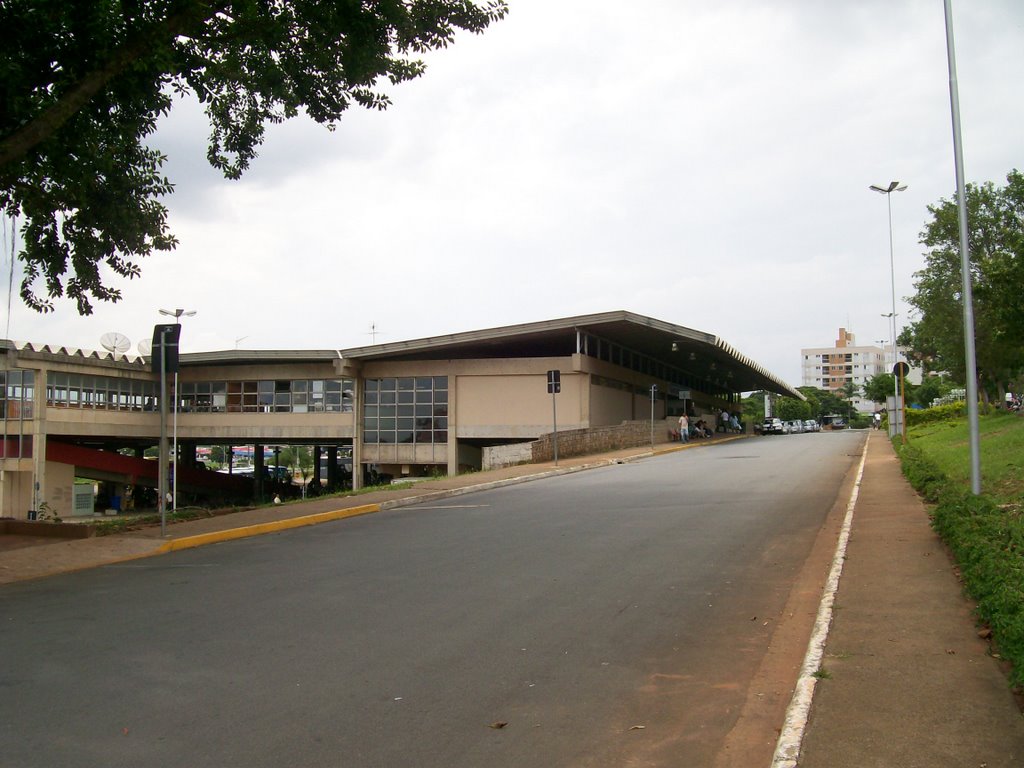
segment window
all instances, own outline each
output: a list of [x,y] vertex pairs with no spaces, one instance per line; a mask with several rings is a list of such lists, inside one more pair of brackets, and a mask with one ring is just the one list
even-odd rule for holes
[[432,377],[409,377],[374,379],[366,381],[363,409],[363,441],[368,444],[418,444],[447,442],[448,380],[446,376]]

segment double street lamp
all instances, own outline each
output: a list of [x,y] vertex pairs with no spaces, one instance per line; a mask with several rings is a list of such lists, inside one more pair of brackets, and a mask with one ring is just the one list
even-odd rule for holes
[[[870,185],[869,189],[878,193],[886,195],[888,207],[888,219],[890,254],[891,289],[892,307],[891,313],[883,316],[891,317],[892,342],[894,359],[894,395],[896,399],[896,408],[899,409],[899,386],[896,377],[895,367],[898,363],[898,348],[897,344],[898,334],[897,324],[893,236],[891,198],[892,192],[901,192],[907,190],[907,185],[893,180],[885,187],[878,185]],[[902,419],[902,412],[897,412],[898,419],[897,423],[901,434],[905,434]]]

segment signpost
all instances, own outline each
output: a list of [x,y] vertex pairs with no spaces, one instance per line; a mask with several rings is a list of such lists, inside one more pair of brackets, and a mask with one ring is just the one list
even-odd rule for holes
[[897,417],[893,422],[902,438],[902,442],[906,444],[905,405],[906,401],[905,394],[905,379],[909,372],[909,365],[904,361],[898,361],[893,368],[893,375],[898,383],[898,390],[899,394],[898,398],[894,398],[894,407],[897,413]]
[[558,461],[558,442],[556,400],[555,396],[560,392],[560,370],[549,370],[547,373],[547,390],[552,396],[553,420],[553,453],[554,463],[557,467]]

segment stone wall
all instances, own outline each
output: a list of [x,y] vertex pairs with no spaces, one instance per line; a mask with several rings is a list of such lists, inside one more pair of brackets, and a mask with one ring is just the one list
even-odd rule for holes
[[[559,431],[557,437],[559,458],[605,452],[644,445],[651,445],[651,421],[627,421],[618,425],[586,429]],[[553,445],[552,434],[541,435],[538,440],[532,443],[532,461],[536,463],[553,460]],[[654,440],[655,444],[669,442],[671,426],[668,421],[656,421],[654,428]]]
[[487,470],[528,463],[533,460],[532,442],[526,442],[512,444],[486,447],[481,450],[481,470]]

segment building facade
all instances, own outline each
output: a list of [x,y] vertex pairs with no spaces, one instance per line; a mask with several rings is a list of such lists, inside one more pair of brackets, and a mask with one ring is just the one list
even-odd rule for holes
[[[534,441],[557,430],[587,430],[636,421],[667,422],[683,411],[714,420],[721,410],[738,411],[741,392],[764,389],[800,398],[797,391],[713,335],[626,312],[612,312],[343,350],[228,351],[181,354],[176,387],[154,359],[7,343],[0,371],[4,436],[0,453],[0,515],[18,518],[44,507],[63,517],[73,513],[76,477],[113,484],[116,494],[157,486],[159,462],[143,458],[147,450],[170,437],[168,413],[173,413],[176,488],[194,495],[243,493],[243,479],[204,470],[196,458],[198,447],[252,445],[258,487],[267,446],[310,446],[317,450],[316,472],[324,455],[327,475],[347,474],[353,488],[380,476],[399,478],[480,469],[486,449]],[[551,371],[560,375],[560,391],[553,395],[546,384]]]
[[[846,385],[851,383],[857,391],[851,402],[860,413],[872,413],[880,406],[862,397],[862,387],[874,376],[891,371],[895,362],[892,344],[857,345],[854,333],[844,328],[839,328],[835,346],[801,349],[802,371],[802,385],[842,394]],[[898,349],[898,360],[905,361],[904,349]]]

